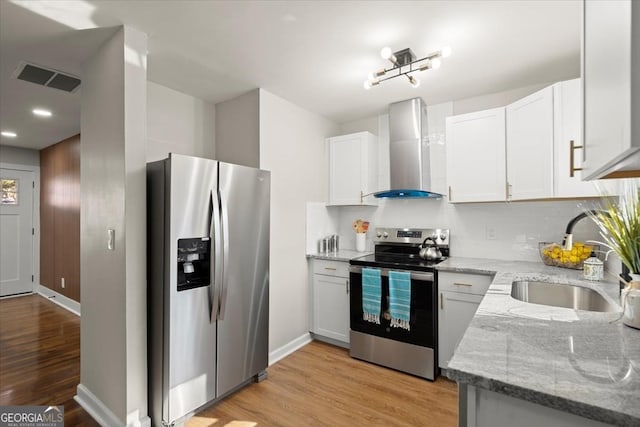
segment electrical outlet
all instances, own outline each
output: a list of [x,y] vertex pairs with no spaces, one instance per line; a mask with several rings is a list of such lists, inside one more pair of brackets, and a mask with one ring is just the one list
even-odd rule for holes
[[65,286],[65,279],[63,276],[61,279],[61,288],[63,288],[64,290]]
[[496,240],[496,229],[493,227],[487,227],[486,230],[486,239],[489,240]]

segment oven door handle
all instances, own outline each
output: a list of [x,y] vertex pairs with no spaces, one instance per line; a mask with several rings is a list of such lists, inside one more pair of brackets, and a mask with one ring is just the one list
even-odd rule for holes
[[[434,273],[430,272],[420,272],[404,270],[392,270],[395,271],[401,271],[410,273],[411,279],[426,282],[434,282]],[[352,273],[358,274],[362,274],[362,267],[358,266],[350,265],[349,270]],[[388,277],[390,269],[380,269],[382,277]]]

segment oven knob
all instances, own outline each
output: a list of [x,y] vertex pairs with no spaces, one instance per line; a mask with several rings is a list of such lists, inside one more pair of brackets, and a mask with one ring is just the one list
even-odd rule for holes
[[441,240],[444,241],[445,241],[447,236],[445,235],[447,234],[441,234],[440,237]]
[[433,233],[431,237],[434,241],[434,242],[438,240],[438,235],[435,233]]
[[377,231],[376,235],[379,239],[382,235],[383,234],[379,231]]
[[388,238],[388,234],[385,230],[385,232],[383,232],[383,238]]

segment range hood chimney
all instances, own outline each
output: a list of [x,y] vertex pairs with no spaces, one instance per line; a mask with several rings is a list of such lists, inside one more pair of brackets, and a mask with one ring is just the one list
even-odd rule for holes
[[431,187],[430,152],[429,146],[426,105],[420,97],[390,104],[389,113],[390,155],[390,190],[378,192],[373,195],[378,198],[441,198],[442,194],[430,191]]

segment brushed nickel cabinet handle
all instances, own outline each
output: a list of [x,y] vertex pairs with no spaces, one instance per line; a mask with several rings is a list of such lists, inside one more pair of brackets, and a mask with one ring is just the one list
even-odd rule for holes
[[450,202],[451,200],[451,195],[452,193],[451,186],[448,186],[448,196]]
[[440,293],[440,308],[443,309],[443,293]]
[[574,167],[575,154],[574,154],[576,149],[583,149],[583,145],[575,145],[575,144],[574,140],[570,140],[570,154],[569,165],[570,169],[569,174],[570,177],[574,177],[575,171],[580,171],[583,169]]
[[460,283],[454,282],[456,283],[452,283],[457,286],[461,286],[470,287],[474,285],[467,283]]
[[330,267],[324,267],[325,270],[334,271],[338,270],[336,269],[338,268]]
[[349,294],[349,281],[347,278],[346,283],[346,294]]

